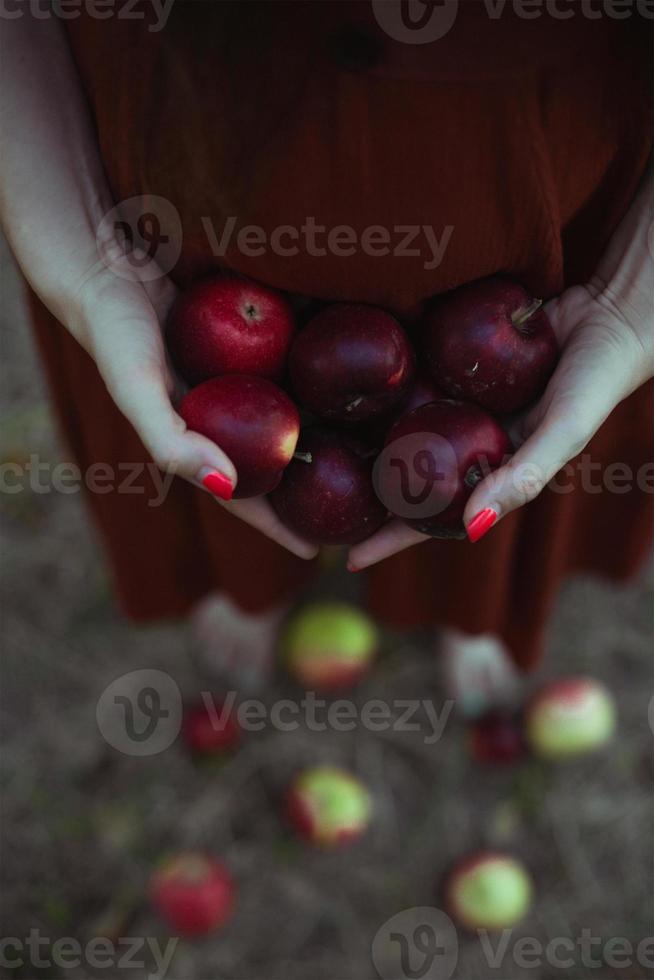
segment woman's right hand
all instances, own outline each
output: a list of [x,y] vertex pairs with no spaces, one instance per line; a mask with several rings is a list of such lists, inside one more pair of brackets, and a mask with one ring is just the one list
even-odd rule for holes
[[[220,448],[204,437],[188,430],[173,406],[181,388],[167,361],[161,326],[176,292],[172,282],[151,264],[132,263],[114,234],[102,231],[113,204],[88,111],[64,31],[57,18],[37,19],[26,10],[23,16],[2,22],[3,94],[1,113],[3,152],[0,158],[0,213],[5,233],[24,276],[52,314],[71,332],[93,358],[115,403],[132,425],[157,464],[201,487],[208,473],[223,474],[216,482],[227,498],[238,481],[234,466]],[[265,498],[220,501],[228,510],[301,558],[312,558],[318,550],[282,525]]]
[[71,292],[70,306],[65,321],[94,360],[114,402],[136,431],[153,460],[162,470],[184,478],[199,487],[209,489],[203,481],[210,475],[211,492],[226,509],[299,557],[313,558],[318,548],[299,537],[283,525],[265,498],[231,500],[239,476],[228,456],[210,439],[189,430],[175,408],[185,388],[167,359],[161,326],[175,297],[176,289],[168,276],[151,276],[151,266],[138,265],[131,278],[118,276],[109,268],[103,267],[84,276]]

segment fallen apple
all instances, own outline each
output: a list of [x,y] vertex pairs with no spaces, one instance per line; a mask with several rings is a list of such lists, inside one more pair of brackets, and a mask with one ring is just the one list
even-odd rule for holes
[[187,937],[204,935],[221,927],[231,915],[235,899],[235,887],[230,874],[224,865],[212,857],[201,853],[188,852],[179,854],[166,862],[154,875],[150,884],[150,894],[153,905],[175,933]]
[[507,854],[488,851],[469,855],[457,864],[446,879],[445,896],[447,910],[456,924],[471,930],[482,929],[505,929],[516,925],[528,912],[531,905],[533,888],[529,874],[521,862]]
[[225,375],[204,382],[189,392],[182,400],[179,411],[189,429],[200,433],[215,442],[228,456],[236,468],[238,480],[234,496],[240,498],[257,496],[267,493],[279,483],[284,469],[292,458],[300,430],[299,413],[289,397],[271,381],[258,377],[242,375]]
[[502,464],[511,452],[511,444],[505,432],[496,420],[478,406],[458,401],[442,399],[412,410],[397,421],[388,434],[385,448],[374,463],[373,480],[377,495],[391,513],[403,519],[405,523],[423,533],[436,537],[464,537],[465,533],[462,518],[466,503],[474,488],[485,476]]
[[515,714],[493,711],[471,722],[469,728],[470,751],[475,760],[484,764],[510,764],[518,761],[525,756],[525,744],[521,722]]
[[502,414],[514,412],[527,406],[543,391],[555,367],[558,356],[558,346],[552,327],[540,301],[533,298],[522,286],[508,278],[490,277],[463,285],[435,301],[423,324],[422,339],[426,365],[432,377],[450,396],[473,401],[492,412]]
[[287,816],[297,834],[314,844],[325,847],[339,847],[362,836],[370,822],[372,814],[372,801],[368,790],[360,780],[349,772],[331,766],[323,766],[304,771],[293,782],[287,796]]
[[353,544],[366,538],[379,528],[386,518],[386,510],[375,494],[372,483],[372,463],[351,439],[335,431],[316,426],[304,429],[300,436],[295,457],[284,471],[281,481],[270,497],[271,504],[284,524],[306,539],[317,544]]
[[547,685],[535,696],[527,707],[525,717],[526,736],[530,746],[538,756],[553,759],[574,756],[595,750],[606,744],[614,734],[616,723],[615,704],[610,691],[600,682],[588,677],[572,677],[555,681]]
[[303,686],[310,689],[328,692],[346,689],[355,685],[368,670],[376,654],[379,642],[378,630],[372,620],[354,605],[337,602],[322,602],[307,606],[291,619],[282,636],[281,653],[289,673]]
[[287,300],[279,293],[250,280],[224,275],[200,282],[182,294],[172,308],[167,329],[167,340],[175,364],[190,385],[224,374],[249,374],[276,379],[282,375],[295,327],[293,313]]
[[184,742],[191,752],[198,755],[219,755],[233,749],[239,744],[242,732],[235,716],[222,699],[212,699],[207,706],[204,701],[185,706],[181,731]]
[[361,304],[337,304],[320,311],[295,337],[289,355],[289,371],[293,390],[300,403],[310,411],[327,420],[345,422],[365,421],[384,413],[403,396],[413,374],[414,356],[408,337],[395,318],[381,309]]

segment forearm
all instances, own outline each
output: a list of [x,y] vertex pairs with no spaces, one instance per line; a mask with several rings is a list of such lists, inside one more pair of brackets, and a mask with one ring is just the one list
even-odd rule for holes
[[56,18],[41,21],[26,17],[2,24],[2,104],[0,120],[3,148],[0,157],[0,215],[8,240],[27,279],[52,312],[63,320],[73,298],[69,295],[82,288],[85,277],[94,273],[98,260],[96,233],[101,218],[112,205],[88,110],[64,32]]
[[590,287],[598,300],[608,306],[632,327],[644,349],[643,369],[651,371],[654,366],[654,161],[653,157],[636,196],[625,216],[618,227],[599,265]]

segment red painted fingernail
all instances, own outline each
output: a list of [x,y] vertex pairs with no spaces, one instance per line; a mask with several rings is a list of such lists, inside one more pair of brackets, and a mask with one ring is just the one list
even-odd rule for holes
[[491,508],[485,508],[476,515],[467,526],[467,534],[470,542],[474,543],[480,540],[492,527],[498,521],[498,514]]
[[233,498],[234,487],[230,479],[218,471],[212,471],[202,478],[202,485],[213,494],[223,500],[228,501]]
[[347,567],[348,572],[355,573],[360,571],[363,570],[359,568],[348,562],[346,567]]

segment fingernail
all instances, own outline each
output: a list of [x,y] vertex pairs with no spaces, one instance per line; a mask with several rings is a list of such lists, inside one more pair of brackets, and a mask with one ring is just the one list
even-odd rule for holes
[[216,470],[207,471],[201,478],[202,485],[213,494],[223,500],[228,501],[232,499],[234,491],[234,487],[231,481],[228,477]]
[[358,567],[349,562],[348,562],[346,567],[347,567],[348,572],[355,573],[363,570]]
[[474,543],[480,540],[492,527],[498,520],[498,514],[493,508],[485,508],[478,513],[470,522],[467,527],[467,534],[470,542]]

